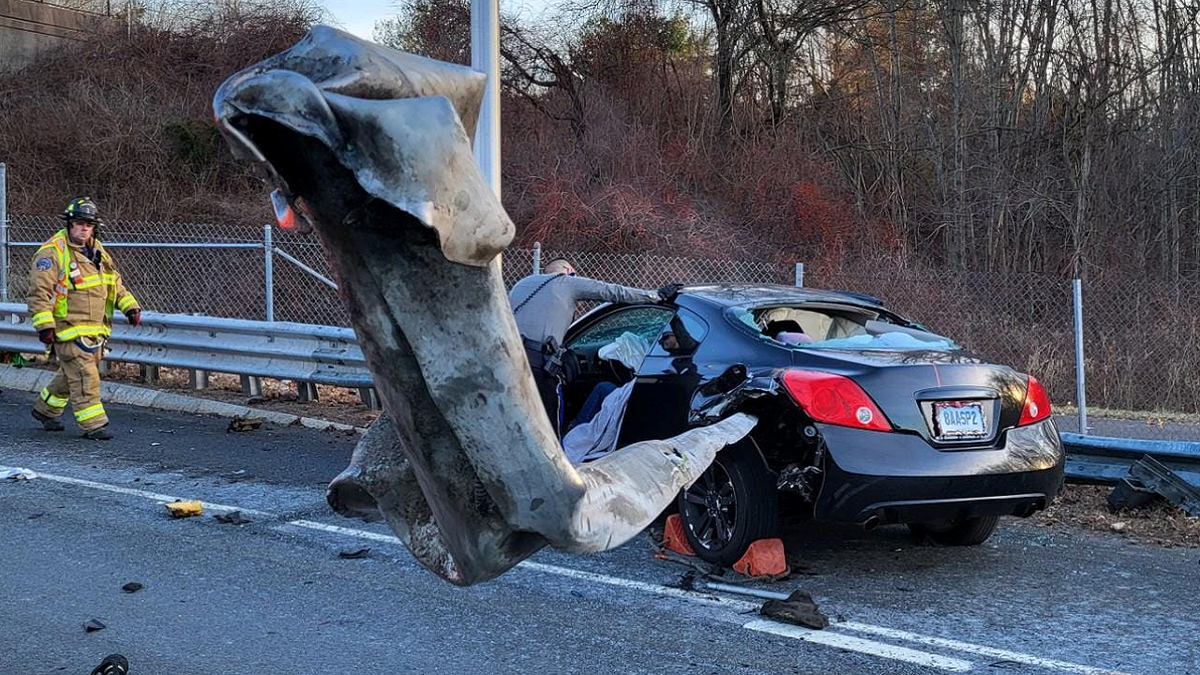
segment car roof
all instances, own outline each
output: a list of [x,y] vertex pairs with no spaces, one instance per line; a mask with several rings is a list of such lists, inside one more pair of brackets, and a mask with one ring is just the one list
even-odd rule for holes
[[831,290],[773,284],[731,284],[687,286],[681,291],[681,295],[686,295],[723,308],[759,306],[774,304],[786,304],[804,302],[834,302],[878,309],[884,309],[882,300],[869,295],[847,291]]

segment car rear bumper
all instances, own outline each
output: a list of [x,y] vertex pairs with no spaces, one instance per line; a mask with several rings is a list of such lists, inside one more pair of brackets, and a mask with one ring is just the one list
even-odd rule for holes
[[1064,455],[1054,423],[1050,420],[1004,432],[993,447],[981,449],[936,449],[918,435],[867,431],[823,425],[820,430],[827,446],[824,485],[816,500],[814,516],[821,520],[866,523],[901,523],[995,515],[1028,515],[1049,505],[1062,486]]

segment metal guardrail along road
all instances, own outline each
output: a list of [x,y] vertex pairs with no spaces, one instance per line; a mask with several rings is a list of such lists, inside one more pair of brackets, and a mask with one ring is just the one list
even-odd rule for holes
[[[140,327],[131,327],[121,315],[114,318],[113,334],[107,344],[106,359],[110,361],[207,371],[356,388],[373,387],[373,381],[352,329],[326,326],[280,322],[269,322],[145,312]],[[45,351],[31,325],[27,306],[15,303],[0,303],[0,350],[36,354]]]

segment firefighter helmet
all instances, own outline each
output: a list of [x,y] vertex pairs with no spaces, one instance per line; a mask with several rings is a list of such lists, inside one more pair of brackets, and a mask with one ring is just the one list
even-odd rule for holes
[[99,216],[98,208],[91,199],[86,197],[76,199],[69,204],[60,216],[60,218],[68,222],[77,221],[81,221],[98,225],[102,222]]

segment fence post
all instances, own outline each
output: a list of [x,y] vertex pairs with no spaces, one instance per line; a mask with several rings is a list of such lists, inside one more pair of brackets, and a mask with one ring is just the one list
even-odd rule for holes
[[5,163],[0,163],[0,302],[9,302],[8,269],[9,252],[8,247],[8,226],[6,196],[6,167]]
[[270,322],[274,322],[273,293],[273,260],[274,254],[272,226],[269,223],[264,225],[264,268],[266,321]]
[[1083,329],[1082,306],[1082,288],[1080,279],[1074,279],[1072,283],[1073,293],[1074,322],[1077,398],[1079,433],[1084,435],[1088,434],[1086,402]]
[[797,287],[804,287],[804,263],[795,263],[795,278],[794,285]]
[[541,268],[541,242],[535,242],[533,247],[532,270],[533,275],[540,274]]

